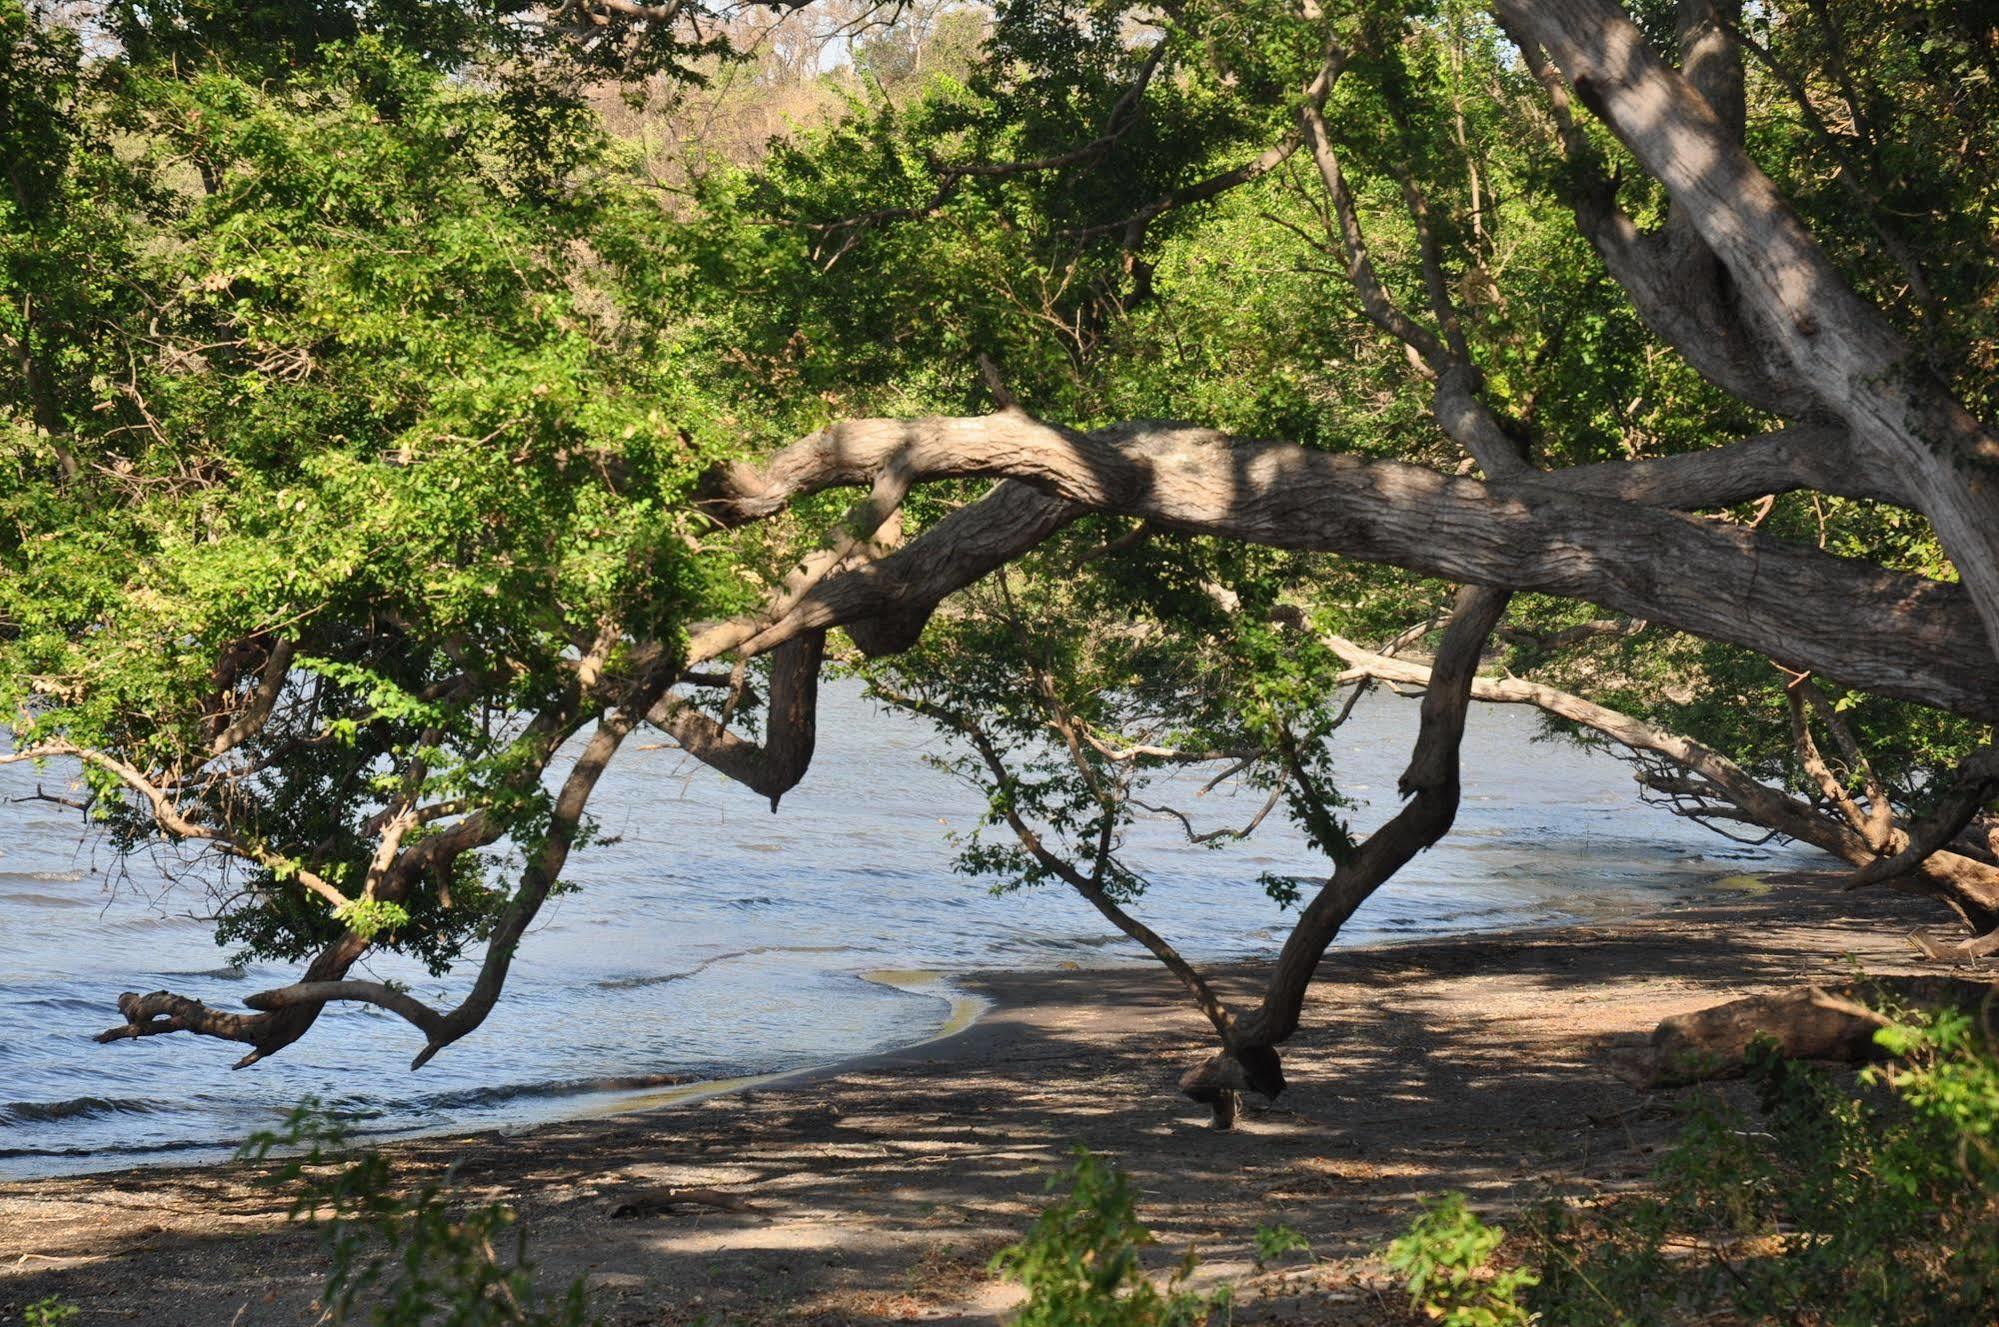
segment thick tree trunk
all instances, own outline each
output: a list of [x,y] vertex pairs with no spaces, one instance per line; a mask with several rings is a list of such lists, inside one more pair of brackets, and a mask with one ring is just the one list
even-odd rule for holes
[[1694,231],[1723,265],[1763,357],[1788,363],[1819,404],[1849,426],[1856,445],[1904,472],[1917,505],[1930,519],[1979,610],[1990,653],[1999,657],[1999,437],[1953,399],[1876,308],[1859,295],[1827,257],[1771,180],[1749,159],[1734,128],[1686,77],[1663,64],[1622,10],[1608,0],[1499,0],[1495,8],[1513,32],[1549,51],[1581,101],[1604,121],[1670,195],[1674,215]]

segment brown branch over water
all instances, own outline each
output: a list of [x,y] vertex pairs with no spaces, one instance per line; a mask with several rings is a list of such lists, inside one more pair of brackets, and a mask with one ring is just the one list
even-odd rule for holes
[[[1835,557],[1740,527],[1660,509],[1675,498],[1670,476],[1653,471],[1649,506],[1569,489],[1563,472],[1525,473],[1493,482],[1451,477],[1412,465],[1320,452],[1168,422],[1138,422],[1085,434],[1007,412],[989,417],[851,421],[816,433],[760,464],[732,466],[711,479],[704,508],[726,525],[764,518],[796,497],[836,486],[867,485],[891,462],[915,479],[1009,478],[1041,495],[964,509],[900,551],[915,557],[885,559],[813,587],[766,640],[873,616],[906,603],[928,605],[1023,552],[1084,509],[1144,518],[1160,528],[1385,563],[1469,584],[1553,593],[1779,658],[1854,686],[1981,719],[1999,718],[1999,663],[1962,588]],[[1729,493],[1712,469],[1697,478],[1704,498],[1759,496],[1768,473],[1752,464],[1740,493]],[[693,660],[740,631],[719,625],[695,634]],[[1865,634],[1849,630],[1856,619],[1874,624]]]

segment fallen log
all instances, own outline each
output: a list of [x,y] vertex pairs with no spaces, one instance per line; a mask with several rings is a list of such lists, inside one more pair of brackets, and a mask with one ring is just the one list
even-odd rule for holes
[[1638,1088],[1649,1090],[1743,1075],[1752,1043],[1766,1038],[1787,1058],[1851,1064],[1888,1058],[1873,1035],[1892,1020],[1872,1007],[1881,1003],[1917,1009],[1999,1010],[1999,987],[1992,982],[1940,977],[1880,977],[1802,987],[1740,999],[1662,1020],[1645,1047],[1612,1058],[1613,1072]]
[[703,1206],[736,1213],[757,1213],[760,1209],[737,1195],[710,1188],[669,1187],[626,1190],[609,1196],[602,1204],[604,1215],[612,1219],[622,1219],[660,1213],[677,1206]]

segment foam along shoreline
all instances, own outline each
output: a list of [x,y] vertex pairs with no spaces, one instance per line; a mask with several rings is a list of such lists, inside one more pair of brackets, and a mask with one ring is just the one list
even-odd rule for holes
[[[1127,939],[1113,934],[1096,939],[1099,962],[1048,968],[989,968],[956,973],[924,968],[875,968],[849,974],[855,980],[942,1003],[944,1017],[924,1036],[830,1059],[767,1072],[706,1078],[690,1073],[607,1075],[598,1078],[474,1088],[438,1101],[440,1105],[498,1101],[520,1103],[504,1117],[368,1127],[366,1121],[351,1125],[351,1136],[362,1144],[395,1147],[458,1139],[519,1137],[569,1122],[605,1121],[693,1105],[742,1093],[801,1088],[849,1073],[910,1064],[919,1052],[972,1030],[999,1005],[1036,1004],[1048,987],[1043,977],[1059,982],[1094,972],[1139,986],[1156,977],[1158,997],[1170,1002],[1179,993],[1168,975],[1145,953],[1110,954]],[[238,1143],[188,1139],[91,1150],[0,1149],[0,1173],[9,1161],[40,1161],[37,1175],[0,1175],[0,1183],[28,1184],[133,1171],[190,1171],[233,1160]],[[1455,936],[1385,936],[1336,948],[1327,956],[1419,951],[1441,944],[1558,935],[1601,923],[1574,919],[1467,931]],[[1768,894],[1771,881],[1790,875],[1734,874],[1709,880],[1704,893],[1711,898]],[[1262,972],[1265,960],[1239,959],[1209,966],[1217,976]],[[762,947],[719,956],[701,965],[763,952]],[[676,973],[652,982],[678,980],[690,974]]]
[[[920,968],[876,968],[851,973],[852,979],[943,1003],[944,1016],[931,1032],[912,1040],[764,1073],[705,1078],[689,1073],[606,1075],[602,1078],[469,1089],[438,1105],[458,1104],[455,1098],[519,1103],[501,1117],[353,1128],[353,1138],[371,1145],[479,1136],[511,1136],[571,1121],[598,1120],[689,1105],[732,1094],[808,1084],[854,1070],[888,1063],[970,1030],[994,1008],[995,1000],[970,988],[970,984],[1002,993],[1004,1003],[1038,988],[1039,967],[983,969],[956,973]],[[185,1170],[227,1161],[235,1156],[236,1142],[189,1139],[113,1148],[0,1150],[0,1182],[24,1182],[137,1169]],[[1328,956],[1422,948],[1454,940],[1499,939],[1561,933],[1598,924],[1581,918],[1490,929],[1473,928],[1455,936],[1384,936],[1336,948]],[[1144,952],[1110,955],[1126,938],[1110,934],[1099,939],[1099,962],[1046,971],[1157,974],[1165,993],[1175,993],[1172,981]],[[1769,893],[1769,881],[1793,878],[1790,873],[1717,875],[1695,898],[1748,897]],[[1263,960],[1239,959],[1211,966],[1219,972],[1261,971]],[[39,1175],[6,1175],[8,1161],[38,1161]],[[719,956],[732,959],[761,951],[752,949]]]

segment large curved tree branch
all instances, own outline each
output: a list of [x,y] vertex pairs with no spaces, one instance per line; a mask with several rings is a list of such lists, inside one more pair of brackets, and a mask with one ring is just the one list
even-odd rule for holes
[[[1239,439],[1186,425],[1142,421],[1084,435],[1007,412],[983,418],[854,421],[820,431],[758,466],[739,465],[714,477],[707,509],[725,523],[763,516],[793,496],[837,485],[866,484],[891,461],[919,479],[1009,477],[1048,495],[1043,506],[1023,497],[959,522],[912,567],[909,548],[814,587],[767,641],[893,610],[906,595],[925,601],[944,583],[955,589],[1016,556],[1083,508],[1142,517],[1163,528],[1382,562],[1474,585],[1555,593],[1747,648],[1852,685],[1978,718],[1999,718],[1999,665],[1961,588],[1834,557],[1736,526],[1562,490],[1559,475],[1533,473],[1494,483],[1448,477],[1414,466]],[[903,578],[921,577],[920,594]]]
[[647,716],[649,722],[669,734],[688,754],[769,799],[774,813],[782,796],[801,780],[812,758],[816,737],[816,698],[825,640],[824,631],[809,631],[788,639],[773,650],[766,717],[766,740],[761,746],[737,735],[722,722],[698,710],[681,698],[669,696],[658,702]]
[[1988,745],[1963,760],[1951,785],[1928,814],[1908,827],[1906,834],[1907,841],[1900,851],[1865,866],[1850,883],[1850,887],[1861,887],[1908,872],[1950,844],[1999,793],[1999,746]]

